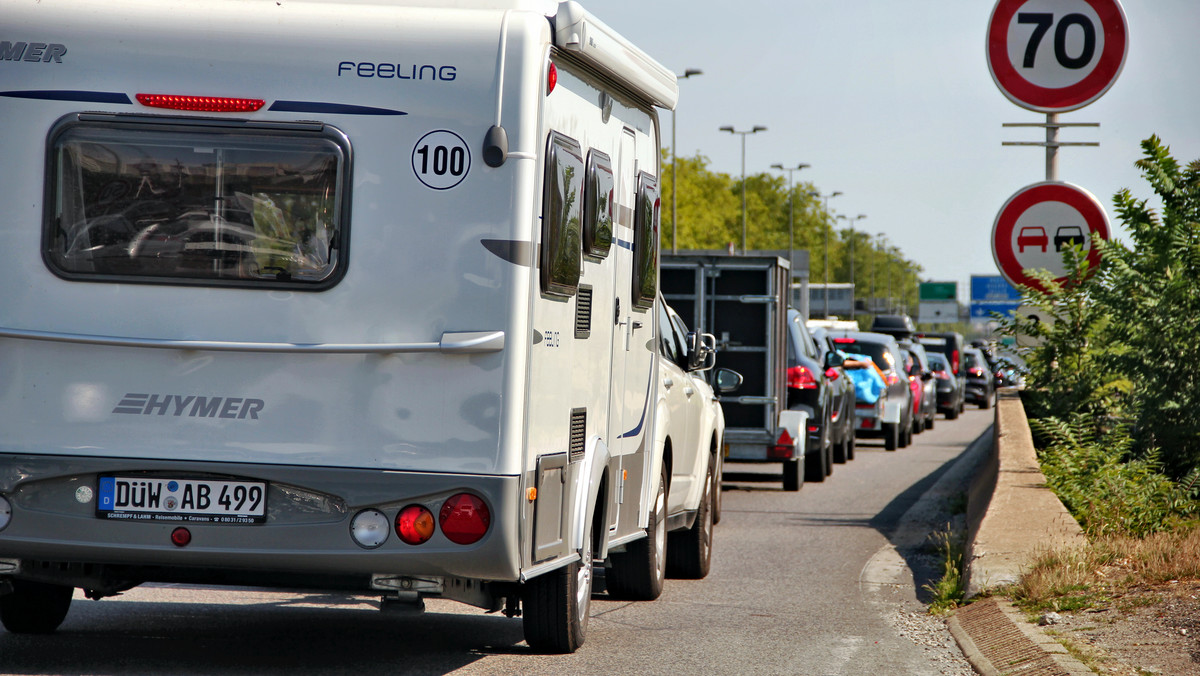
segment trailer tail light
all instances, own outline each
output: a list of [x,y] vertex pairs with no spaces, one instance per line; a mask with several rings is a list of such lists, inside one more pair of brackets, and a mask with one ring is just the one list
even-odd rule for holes
[[787,387],[802,390],[818,388],[818,383],[809,369],[802,365],[797,365],[787,369]]
[[778,459],[780,460],[793,458],[795,454],[795,446],[794,441],[786,429],[783,429],[775,445],[768,447],[768,457],[772,459]]
[[429,540],[436,530],[435,518],[429,509],[421,505],[409,505],[400,510],[395,519],[395,528],[397,534],[403,542],[412,545],[419,545]]
[[262,108],[265,103],[262,99],[219,97],[152,94],[138,93],[135,98],[143,105],[149,107],[191,111],[212,112],[253,112]]
[[490,512],[481,498],[468,493],[459,493],[447,499],[440,510],[439,519],[442,532],[449,540],[457,544],[466,545],[479,541],[487,532],[490,526]]

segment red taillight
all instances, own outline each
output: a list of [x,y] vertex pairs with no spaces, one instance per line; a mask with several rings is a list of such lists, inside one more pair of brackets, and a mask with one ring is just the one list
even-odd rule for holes
[[898,374],[894,372],[891,372],[885,375],[885,381],[888,386],[892,385],[900,382],[900,378]]
[[459,493],[446,500],[440,511],[439,519],[442,532],[451,542],[464,545],[478,542],[487,532],[490,525],[490,513],[485,503],[479,497],[466,493]]
[[969,375],[976,377],[983,377],[984,373],[983,369],[976,367],[977,368],[972,368],[968,370]]
[[798,365],[789,368],[787,371],[787,387],[795,389],[817,389],[818,385],[816,380],[811,372],[804,365]]
[[401,540],[410,545],[418,545],[430,540],[435,530],[435,520],[431,511],[422,505],[408,505],[397,514],[395,521],[395,530]]
[[772,459],[789,459],[793,457],[795,452],[795,446],[794,441],[786,429],[784,429],[777,440],[776,445],[768,447],[768,457]]
[[824,373],[826,378],[831,381],[836,381],[840,376],[837,370],[833,368],[828,368]]
[[958,373],[960,369],[960,358],[958,350],[953,350],[950,357],[951,365],[951,369],[954,373]]
[[950,380],[950,375],[945,371],[940,370],[932,372],[935,378],[942,380]]
[[138,93],[135,98],[142,104],[149,107],[179,110],[211,112],[253,112],[262,108],[265,103],[262,99],[219,97],[152,94]]
[[832,342],[839,344],[853,344],[856,342],[854,338],[844,337],[834,338]]
[[558,77],[557,69],[555,63],[550,63],[549,66],[547,78],[547,96],[555,89],[557,83]]

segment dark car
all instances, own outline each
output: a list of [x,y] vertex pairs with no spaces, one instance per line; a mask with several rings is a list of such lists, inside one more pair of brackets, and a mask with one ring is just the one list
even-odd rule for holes
[[870,328],[871,332],[884,334],[893,336],[899,341],[910,339],[915,332],[915,326],[910,316],[906,314],[896,314],[892,315],[882,314],[874,317]]
[[824,328],[813,328],[811,322],[806,322],[820,355],[820,363],[827,365],[826,377],[835,386],[835,409],[832,418],[833,459],[835,463],[842,463],[854,459],[855,443],[855,387],[841,363],[844,359]]
[[831,473],[835,461],[845,462],[847,454],[845,424],[842,415],[848,390],[844,373],[840,371],[841,357],[835,353],[826,362],[827,356],[814,341],[805,324],[803,315],[795,309],[789,309],[787,325],[787,409],[792,410],[805,410],[808,414],[806,452],[804,462],[804,482],[820,482]]
[[929,352],[930,366],[934,379],[936,390],[937,411],[945,415],[946,419],[953,420],[957,418],[963,405],[963,391],[950,369],[949,361],[943,354],[936,352]]
[[963,336],[956,332],[919,332],[913,335],[913,341],[919,343],[925,347],[928,352],[938,352],[945,356],[950,366],[950,371],[959,392],[957,413],[961,413],[965,402],[966,374],[962,364],[962,351],[966,345]]
[[913,432],[917,434],[934,427],[937,410],[936,386],[929,362],[929,356],[922,345],[903,340],[900,344],[903,350],[909,355],[911,360],[907,368],[907,374],[914,396],[914,404]]
[[963,368],[966,374],[966,381],[965,398],[967,402],[976,404],[982,409],[990,408],[995,392],[995,385],[994,376],[983,354],[978,348],[968,347],[963,350]]
[[870,358],[883,374],[886,395],[877,402],[856,401],[856,434],[860,437],[883,437],[886,450],[906,447],[912,441],[912,394],[907,376],[903,371],[905,358],[895,338],[884,334],[869,332],[831,331],[829,335],[839,351],[847,356],[858,355]]

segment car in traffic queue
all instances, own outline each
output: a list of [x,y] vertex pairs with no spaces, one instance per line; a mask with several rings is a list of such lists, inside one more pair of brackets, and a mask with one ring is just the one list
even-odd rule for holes
[[956,416],[963,411],[965,401],[966,375],[962,363],[962,351],[965,346],[965,342],[962,334],[955,332],[918,332],[913,335],[912,340],[924,346],[927,352],[938,352],[945,356],[950,367],[949,372],[958,391]]
[[[842,375],[825,362],[806,326],[803,315],[794,308],[788,308],[786,335],[787,367],[786,374],[788,410],[801,410],[807,413],[806,429],[807,439],[804,461],[804,482],[821,482],[831,474],[835,460],[835,445],[840,449],[836,454],[845,462],[844,455],[845,431],[840,417],[846,391],[838,381]],[[840,366],[842,361],[838,358],[835,366]]]
[[982,351],[974,347],[968,347],[963,349],[963,368],[966,375],[965,401],[976,404],[982,409],[990,408],[995,392],[995,383],[994,376]]
[[930,365],[936,390],[936,405],[937,411],[943,414],[947,420],[953,420],[957,418],[963,404],[963,391],[959,386],[957,380],[951,372],[949,362],[945,355],[937,352],[929,352]]
[[914,407],[913,430],[916,435],[934,427],[937,410],[936,385],[930,368],[928,355],[922,345],[903,340],[900,345],[909,358],[906,371],[914,396],[913,409]]
[[[659,295],[658,301],[658,336],[660,389],[659,393],[660,407],[655,418],[660,421],[658,446],[664,449],[664,464],[670,468],[668,489],[665,493],[666,513],[679,520],[691,519],[691,526],[673,531],[667,524],[666,557],[666,576],[698,580],[706,577],[711,566],[713,526],[719,510],[724,414],[713,389],[701,374],[714,366],[716,357],[715,339],[712,335],[691,332],[679,316]],[[716,376],[718,387],[729,391],[741,380],[737,373],[722,368]]]
[[886,451],[907,447],[912,440],[912,394],[907,376],[902,373],[904,358],[898,343],[894,337],[881,333],[846,331],[832,331],[830,336],[837,349],[846,356],[860,355],[869,357],[880,370],[885,384],[884,395],[874,402],[856,401],[856,435],[861,438],[883,438]]
[[814,328],[811,321],[803,322],[815,346],[818,364],[824,367],[824,376],[832,395],[832,405],[828,422],[832,447],[832,459],[835,464],[841,464],[853,459],[855,447],[855,389],[854,384],[847,375],[844,366],[844,358],[829,338],[826,330],[820,327]]

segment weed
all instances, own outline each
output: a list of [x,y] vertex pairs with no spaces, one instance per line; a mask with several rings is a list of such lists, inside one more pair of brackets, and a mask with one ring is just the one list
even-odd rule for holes
[[942,614],[955,608],[964,600],[966,580],[963,575],[963,553],[965,546],[965,534],[954,531],[948,523],[945,529],[934,533],[930,538],[941,557],[943,568],[943,576],[932,584],[928,584],[923,587],[932,594],[929,611],[934,614]]

